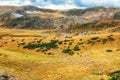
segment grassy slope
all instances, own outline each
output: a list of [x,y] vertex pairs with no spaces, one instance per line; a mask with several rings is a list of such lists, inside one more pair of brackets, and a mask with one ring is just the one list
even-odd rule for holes
[[[76,54],[72,56],[68,55],[61,54],[61,50],[64,49],[64,46],[68,46],[68,44],[69,43],[60,45],[58,46],[62,48],[59,48],[55,50],[49,50],[51,51],[55,54],[53,55],[45,55],[40,53],[42,52],[37,52],[34,50],[30,50],[24,49],[21,47],[17,47],[17,42],[16,44],[17,39],[20,43],[22,39],[25,39],[25,42],[29,42],[33,41],[37,38],[42,38],[43,40],[43,42],[48,42],[55,37],[55,35],[50,37],[49,33],[47,34],[43,34],[41,33],[42,31],[37,31],[23,30],[24,34],[20,31],[22,30],[15,31],[17,30],[2,29],[0,32],[1,36],[5,35],[4,36],[3,39],[0,40],[2,47],[0,47],[0,71],[4,71],[5,70],[10,74],[12,74],[22,80],[100,80],[100,76],[103,76],[105,80],[107,80],[107,74],[120,68],[119,63],[120,65],[120,54],[119,56],[120,50],[119,44],[120,42],[120,33],[114,33],[112,37],[116,40],[115,41],[106,43],[106,44],[99,43],[95,43],[94,45],[87,44],[86,41],[94,37],[105,38],[111,35],[112,34],[101,34],[86,36],[77,36],[70,38],[57,37],[58,39],[62,41],[66,39],[73,39],[74,41],[70,48],[73,48],[79,41],[82,37],[84,44],[82,45],[86,47],[82,49],[81,45],[79,46],[81,49],[82,50],[74,53]],[[114,50],[111,52],[106,52],[107,49]],[[41,34],[39,36],[35,36],[38,32]],[[7,34],[11,33],[11,35],[7,36],[5,32],[7,32]],[[15,36],[13,35],[16,34],[22,35],[23,36],[19,36],[17,35]],[[5,44],[3,43],[7,41],[9,43]],[[15,42],[11,42],[14,38]],[[14,34],[13,34],[12,33],[14,30]],[[78,52],[79,54],[79,55],[77,54]],[[36,31],[37,33],[35,34]],[[30,35],[32,36],[27,36]]]

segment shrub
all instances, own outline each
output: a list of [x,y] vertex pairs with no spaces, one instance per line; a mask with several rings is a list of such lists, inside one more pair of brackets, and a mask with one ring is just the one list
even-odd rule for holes
[[64,49],[62,52],[66,54],[73,55],[74,53],[71,49],[67,48],[68,49]]
[[108,74],[111,78],[108,80],[120,80],[120,70],[113,72]]
[[4,44],[7,44],[9,42],[4,42]]
[[71,40],[64,40],[64,42],[69,42]]
[[40,43],[42,41],[37,41],[37,43]]
[[74,39],[71,39],[71,41],[74,41]]
[[64,44],[67,44],[65,41]]
[[101,42],[101,40],[97,40],[97,42]]
[[22,43],[18,43],[18,47],[23,46],[27,43],[23,42]]
[[91,40],[96,40],[100,38],[98,37],[95,37],[91,38]]
[[94,42],[89,40],[88,40],[87,44],[92,44]]
[[24,42],[19,44],[24,45],[27,43]]
[[102,39],[102,43],[105,44],[107,41],[107,39]]
[[46,43],[28,43],[28,44],[23,46],[23,48],[32,49],[39,48],[45,50],[43,49],[47,50],[54,49],[58,48],[57,43],[59,41],[55,40],[50,41],[52,42]]
[[81,43],[78,44],[80,45],[85,44],[83,43],[85,42],[81,42]]
[[11,40],[11,42],[15,42],[15,40]]
[[81,49],[77,46],[75,46],[73,50],[75,51],[79,51]]
[[107,37],[112,37],[113,35],[112,34]]
[[34,40],[37,40],[37,38],[34,38]]
[[53,53],[50,52],[46,54],[50,55]]
[[110,40],[108,41],[115,41],[115,39],[111,37],[107,38]]
[[106,50],[106,52],[112,52],[112,50]]
[[62,44],[62,41],[59,41],[58,44]]
[[69,42],[69,45],[72,45],[73,42]]
[[36,51],[36,52],[40,52],[42,50],[39,49],[37,50]]
[[82,39],[79,40],[82,41]]

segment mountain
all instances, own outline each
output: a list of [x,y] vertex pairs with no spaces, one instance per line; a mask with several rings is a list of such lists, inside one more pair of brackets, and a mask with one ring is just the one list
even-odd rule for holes
[[18,7],[12,6],[8,7],[10,6],[0,6],[0,20],[5,20],[7,17],[7,19],[11,19],[12,15],[13,16],[16,18],[21,17],[27,15],[33,15],[34,13],[34,15],[43,13],[47,12],[52,13],[57,12],[54,10],[46,9],[42,9],[37,7],[31,6],[27,5],[29,6],[24,6]]
[[[44,9],[28,5],[26,6],[21,6],[17,7],[11,6],[0,6],[0,22],[3,24],[0,26],[8,28],[25,29],[56,29],[64,31],[74,31],[69,29],[77,29],[79,25],[80,28],[79,29],[84,29],[81,27],[89,28],[91,26],[97,29],[94,30],[99,30],[99,28],[101,25],[105,25],[102,27],[110,28],[112,27],[109,25],[115,25],[113,27],[116,25],[119,26],[119,23],[115,23],[120,20],[120,8],[105,7],[101,6],[95,7],[84,9],[73,9],[61,11],[57,10]],[[78,30],[81,31],[83,30]],[[107,24],[107,27],[106,26]],[[77,25],[77,28],[76,27]]]
[[52,20],[48,19],[40,19],[39,17],[35,17],[23,16],[24,17],[20,17],[7,22],[4,26],[8,26],[8,28],[12,28],[21,29],[42,29],[45,28],[43,29],[48,28],[52,28],[50,27],[54,25],[53,24]]

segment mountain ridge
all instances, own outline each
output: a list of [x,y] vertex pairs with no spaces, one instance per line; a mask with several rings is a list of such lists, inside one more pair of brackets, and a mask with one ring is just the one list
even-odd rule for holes
[[[71,29],[71,27],[75,27],[78,23],[80,25],[87,24],[89,27],[88,23],[92,23],[100,21],[107,21],[111,20],[112,21],[116,20],[120,20],[120,8],[116,8],[100,6],[94,7],[83,9],[71,9],[63,11],[47,9],[44,9],[29,5],[25,6],[23,6],[15,7],[11,6],[10,8],[6,6],[5,5],[6,11],[4,8],[5,13],[0,13],[0,21],[3,22],[3,25],[0,26],[4,27],[5,26],[7,28],[25,29],[59,29],[63,31],[65,31]],[[3,10],[1,9],[0,9],[1,12]],[[25,18],[24,20],[21,18]],[[31,24],[30,26],[28,25]]]

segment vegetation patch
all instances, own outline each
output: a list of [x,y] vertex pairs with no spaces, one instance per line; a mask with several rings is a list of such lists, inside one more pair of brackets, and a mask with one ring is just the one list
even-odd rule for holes
[[108,40],[111,41],[115,41],[115,39],[111,37],[109,37]]
[[69,45],[72,45],[73,42],[69,42]]
[[63,51],[62,52],[66,54],[73,55],[74,53],[71,49],[67,48],[68,49],[63,49]]
[[11,42],[15,42],[14,38],[12,41],[11,39]]
[[79,51],[81,49],[77,46],[75,46],[73,50],[75,51]]
[[98,37],[95,37],[91,38],[91,40],[98,40],[100,38]]
[[102,39],[102,44],[107,44],[105,43],[109,40],[105,39]]
[[106,52],[112,52],[114,50],[106,50]]
[[59,40],[58,44],[62,44],[64,42],[60,41]]
[[84,44],[84,42],[79,42],[81,43],[77,43],[80,45]]
[[111,78],[108,80],[120,80],[120,70],[113,72],[108,74]]
[[32,50],[38,48],[40,49],[36,51],[42,50],[40,51],[44,52],[47,51],[51,49],[55,49],[58,48],[57,43],[59,41],[55,40],[50,41],[52,42],[46,43],[29,43],[26,45],[22,47],[24,48],[31,49]]

